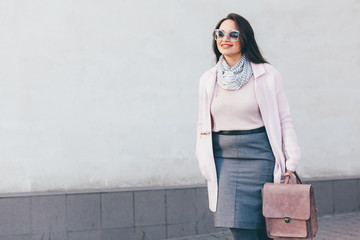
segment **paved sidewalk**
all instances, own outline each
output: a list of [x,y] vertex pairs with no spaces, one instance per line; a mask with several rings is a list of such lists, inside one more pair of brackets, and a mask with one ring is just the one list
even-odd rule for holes
[[[360,240],[360,211],[355,213],[339,214],[335,215],[318,217],[318,221],[319,229],[317,235],[313,240]],[[225,231],[227,232],[222,232],[205,235],[201,235],[179,238],[173,238],[168,240],[233,240],[230,231]]]

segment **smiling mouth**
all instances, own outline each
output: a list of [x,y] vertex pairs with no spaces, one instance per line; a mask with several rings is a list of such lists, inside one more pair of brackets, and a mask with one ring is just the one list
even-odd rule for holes
[[226,48],[232,47],[232,45],[230,44],[222,44],[221,47]]

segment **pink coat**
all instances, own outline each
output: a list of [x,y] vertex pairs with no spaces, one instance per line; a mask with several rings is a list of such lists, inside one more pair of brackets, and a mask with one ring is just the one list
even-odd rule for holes
[[[294,171],[300,159],[301,153],[293,126],[289,106],[283,87],[282,79],[278,71],[270,64],[257,64],[251,63],[254,79],[255,77],[255,91],[260,110],[267,133],[276,161],[274,171],[274,182],[280,183],[286,170]],[[199,88],[199,116],[197,126],[197,136],[196,153],[201,173],[207,182],[209,202],[209,207],[211,211],[216,212],[218,194],[217,175],[214,160],[212,146],[212,125],[210,111],[210,107],[216,81],[216,66],[203,74],[200,79]]]

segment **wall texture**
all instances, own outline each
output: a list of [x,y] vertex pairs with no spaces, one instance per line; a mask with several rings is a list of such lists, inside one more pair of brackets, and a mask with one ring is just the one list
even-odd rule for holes
[[240,13],[251,22],[264,55],[282,73],[303,155],[299,170],[303,177],[349,177],[360,174],[359,149],[360,120],[357,67],[360,63],[359,50],[360,2],[355,0],[335,1],[263,0],[211,1],[158,0],[150,1],[106,0],[102,1],[86,0],[44,1],[5,0],[0,2],[0,174],[0,193],[58,190],[106,188],[136,186],[165,186],[203,183],[194,154],[195,142],[195,126],[197,119],[197,89],[199,76],[214,64],[211,48],[211,34],[216,22],[230,12]]

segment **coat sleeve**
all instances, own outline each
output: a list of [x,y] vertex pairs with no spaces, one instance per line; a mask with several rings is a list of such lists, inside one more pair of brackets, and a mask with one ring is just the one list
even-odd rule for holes
[[286,169],[288,170],[295,171],[301,157],[301,151],[297,141],[297,137],[294,128],[291,115],[290,109],[286,95],[284,91],[283,83],[282,78],[278,71],[275,76],[277,87],[277,99],[279,114],[280,121],[282,134],[282,138],[283,150],[286,157]]

